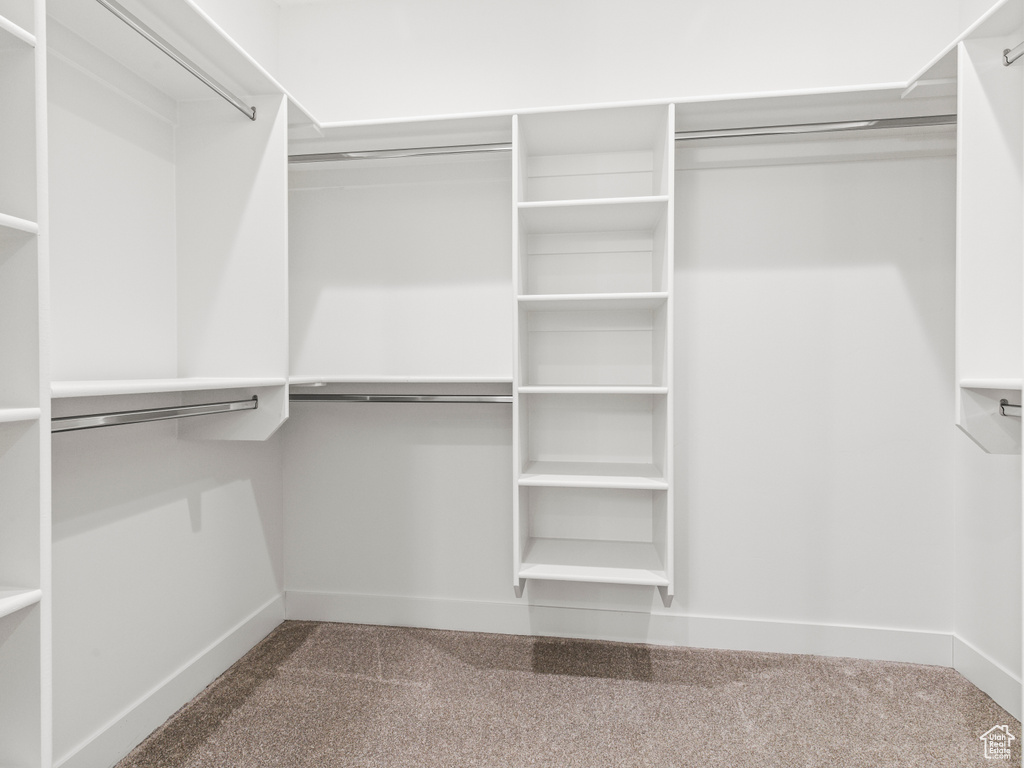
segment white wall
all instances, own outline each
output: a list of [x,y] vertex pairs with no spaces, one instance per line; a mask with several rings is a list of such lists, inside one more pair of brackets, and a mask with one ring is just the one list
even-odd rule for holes
[[963,434],[957,440],[955,551],[955,632],[960,639],[1019,678],[1021,670],[1021,455],[998,455],[985,453]]
[[281,10],[280,81],[323,122],[334,122],[713,94],[759,92],[906,81],[960,32],[958,0],[867,0],[855,3],[823,3],[817,0],[765,3],[755,0],[684,2],[669,0],[437,0],[427,3],[404,0],[326,0],[285,5]]
[[[278,443],[179,442],[175,421],[56,435],[53,444],[53,538],[55,756],[58,764],[70,757],[68,765],[89,766],[127,751],[222,670],[214,668],[188,674],[186,667],[277,598],[282,588],[281,533],[281,453]],[[78,413],[140,407],[137,398],[129,404],[115,398],[75,404],[57,402],[56,407]],[[258,637],[230,651],[224,667],[246,651]],[[167,698],[162,685],[186,686]]]
[[699,614],[940,631],[951,627],[952,489],[952,364],[954,163],[948,158],[691,171],[677,174],[677,523],[681,529],[677,567],[684,576],[678,608]]

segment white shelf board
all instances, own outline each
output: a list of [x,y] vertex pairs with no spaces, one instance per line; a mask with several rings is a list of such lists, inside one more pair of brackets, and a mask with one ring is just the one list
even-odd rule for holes
[[15,238],[24,238],[28,236],[33,236],[38,234],[38,223],[6,214],[0,213],[0,240]]
[[0,423],[5,423],[31,421],[40,418],[41,412],[39,408],[0,408]]
[[610,385],[576,386],[532,385],[520,386],[518,390],[520,394],[612,394],[635,395],[664,395],[668,394],[668,388],[663,386],[632,386]]
[[36,37],[6,17],[0,15],[0,48],[9,48],[11,43],[33,49],[36,45]]
[[7,616],[28,607],[38,603],[41,599],[42,593],[40,589],[24,589],[6,588],[0,587],[0,618]]
[[651,543],[533,538],[529,542],[518,573],[518,578],[586,582],[660,586],[668,586],[669,582],[664,567]]
[[536,461],[528,463],[519,476],[518,486],[541,487],[575,487],[650,490],[668,490],[669,484],[661,469],[652,464],[625,463],[566,462]]
[[527,311],[569,311],[640,310],[655,309],[665,304],[668,299],[668,292],[646,293],[567,294],[538,294],[522,295],[518,297],[520,307]]
[[243,378],[191,377],[184,378],[121,380],[56,381],[51,383],[51,393],[54,398],[87,397],[117,395],[177,392],[283,386],[288,382],[285,378]]
[[518,202],[520,218],[529,234],[543,234],[618,231],[652,231],[667,213],[668,196],[534,202]]
[[964,389],[1017,390],[1022,389],[1022,378],[966,378],[959,381],[959,386]]
[[376,375],[366,375],[290,376],[287,382],[292,386],[324,386],[330,384],[501,384],[512,385],[512,377],[436,376],[410,376]]

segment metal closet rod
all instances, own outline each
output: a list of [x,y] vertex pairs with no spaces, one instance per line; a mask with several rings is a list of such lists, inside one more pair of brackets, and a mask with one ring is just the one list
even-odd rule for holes
[[251,399],[235,401],[123,411],[107,413],[52,418],[51,432],[55,433],[172,419],[258,409],[258,397],[254,395]]
[[189,72],[250,119],[256,121],[256,107],[250,107],[165,40],[149,27],[114,0],[96,0],[104,7]]
[[1004,49],[1003,56],[1004,66],[1009,66],[1019,59],[1024,55],[1024,42],[1012,49]]
[[[674,137],[677,142],[709,139],[847,132],[867,130],[956,125],[956,114],[912,117],[884,118],[878,119],[735,128],[677,132]],[[289,162],[293,164],[352,160],[401,158],[511,151],[511,143],[485,143],[473,144],[392,149],[300,154],[289,156]]]
[[351,402],[374,403],[512,403],[512,396],[490,395],[401,395],[379,394],[346,394],[325,393],[321,394],[291,394],[289,399],[293,402]]
[[1000,402],[1000,411],[1003,416],[1012,416],[1020,418],[1022,415],[1022,406],[1019,404],[1010,404],[1008,400],[1002,399]]

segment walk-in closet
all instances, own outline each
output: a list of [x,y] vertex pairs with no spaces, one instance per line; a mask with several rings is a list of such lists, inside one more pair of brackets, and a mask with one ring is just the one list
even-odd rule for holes
[[[774,660],[852,680],[876,662],[920,670],[919,686],[950,686],[997,712],[956,749],[983,764],[1000,736],[1019,760],[1022,650],[1021,409],[1024,342],[1024,0],[871,0],[840,9],[810,2],[559,0],[0,0],[0,767],[112,768],[242,658],[290,660],[280,679],[304,681],[303,653],[365,679],[353,660],[414,653],[395,686],[428,691],[411,673],[420,666],[461,686],[487,697],[478,723],[466,697],[445,692],[477,741],[496,712],[529,702],[501,673],[620,679],[600,654],[624,654],[628,682],[663,685],[622,707],[686,709],[689,689],[729,689],[714,717],[742,728],[759,699],[745,700],[710,652],[751,653],[758,682],[789,679]],[[514,751],[438,737],[450,764],[552,763],[548,715],[521,727]],[[287,733],[299,695],[257,704],[276,672],[244,679],[220,708],[217,734],[258,705],[275,712],[266,733]],[[327,742],[381,702],[352,700],[307,735]],[[335,738],[324,765],[387,764],[382,756],[346,763]],[[197,747],[168,768],[220,764]],[[674,747],[652,744],[637,765],[663,765]],[[412,735],[445,712],[396,717]],[[611,760],[595,740],[574,760]],[[445,764],[431,734],[422,765]],[[537,713],[561,708],[542,685]],[[617,702],[614,681],[588,703]],[[679,765],[710,764],[680,746]],[[476,684],[463,671],[498,675]]]

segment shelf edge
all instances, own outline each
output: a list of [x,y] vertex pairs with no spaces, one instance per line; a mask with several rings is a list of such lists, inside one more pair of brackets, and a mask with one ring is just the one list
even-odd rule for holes
[[37,46],[37,41],[36,36],[23,28],[4,16],[0,15],[0,31],[7,33],[29,47],[34,48]]
[[117,395],[168,393],[193,391],[283,386],[288,383],[286,378],[241,378],[185,377],[170,379],[126,379],[70,381],[55,381],[51,383],[51,393],[53,398],[87,397]]
[[[10,615],[18,611],[36,604],[40,602],[42,597],[42,591],[39,589],[27,589],[23,590],[0,590],[0,618]],[[8,596],[3,596],[6,591]]]
[[39,419],[41,415],[41,409],[37,407],[25,407],[23,408],[0,408],[0,423],[9,423],[24,422]]

